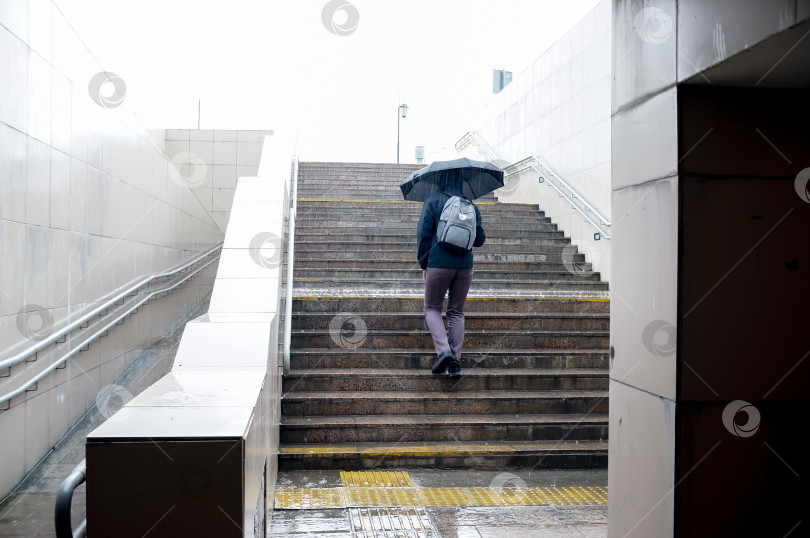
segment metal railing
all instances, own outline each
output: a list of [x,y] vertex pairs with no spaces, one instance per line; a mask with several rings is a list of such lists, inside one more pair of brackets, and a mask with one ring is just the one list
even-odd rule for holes
[[472,144],[486,160],[495,164],[502,168],[508,164],[508,162],[502,159],[498,158],[497,154],[494,150],[477,132],[472,131],[467,133],[456,143],[455,148],[458,152],[462,151]]
[[77,329],[86,328],[94,317],[107,315],[109,308],[120,302],[124,303],[127,297],[137,295],[139,290],[162,278],[175,278],[195,264],[214,254],[214,257],[169,287],[151,292],[120,315],[57,359],[37,375],[23,383],[19,388],[0,396],[0,403],[8,401],[21,394],[71,357],[83,349],[96,339],[106,334],[109,329],[160,293],[168,293],[206,268],[218,259],[218,251],[223,247],[221,243],[198,256],[169,271],[152,275],[122,287],[123,291],[117,291],[111,299],[39,342],[0,362],[0,369],[9,368],[24,361],[32,356],[36,357],[40,351],[52,344],[66,342],[67,335]]
[[288,218],[287,247],[287,265],[285,307],[284,333],[283,354],[283,368],[284,374],[289,374],[290,370],[291,333],[292,319],[293,287],[294,251],[295,229],[295,224],[297,217],[297,190],[299,163],[297,152],[293,158],[292,181],[291,189],[292,193]]
[[505,172],[504,178],[519,174],[527,170],[532,170],[539,175],[541,182],[547,183],[593,226],[606,239],[612,239],[609,230],[612,223],[595,208],[567,182],[557,174],[539,156],[533,155],[511,164],[499,158],[495,152],[483,139],[477,132],[467,132],[455,145],[456,151],[462,151],[472,145],[483,155],[485,159],[500,166]]
[[[583,216],[585,220],[594,226],[605,239],[611,239],[610,233],[605,230],[610,228],[611,222],[598,211],[569,184],[556,174],[543,160],[536,156],[531,156],[504,168],[505,177],[517,174],[527,170],[531,170],[539,174],[542,182],[546,182],[575,209]],[[598,220],[598,224],[588,213],[592,213]],[[575,200],[579,201],[584,207],[580,207]]]
[[86,536],[87,524],[87,520],[83,519],[79,525],[74,531],[71,521],[71,509],[73,494],[76,488],[86,480],[86,461],[84,458],[72,471],[70,475],[63,481],[57,493],[55,505],[55,529],[57,538],[83,538]]

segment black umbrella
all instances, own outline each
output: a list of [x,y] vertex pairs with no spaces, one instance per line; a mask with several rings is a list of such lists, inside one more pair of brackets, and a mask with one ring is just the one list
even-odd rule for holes
[[473,200],[504,186],[503,176],[504,172],[499,168],[491,163],[473,160],[465,158],[446,161],[436,161],[428,166],[410,174],[400,185],[405,200],[423,202],[432,195],[449,188],[455,191],[460,190],[464,197]]

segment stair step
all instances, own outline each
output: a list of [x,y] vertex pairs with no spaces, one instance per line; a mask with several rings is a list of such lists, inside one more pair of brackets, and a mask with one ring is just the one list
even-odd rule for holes
[[[343,282],[362,282],[371,280],[385,284],[389,282],[406,282],[413,285],[424,287],[422,270],[416,262],[404,262],[400,267],[384,268],[346,267],[317,268],[304,264],[295,271],[295,281],[331,280]],[[560,265],[560,270],[534,271],[514,271],[506,272],[499,270],[476,269],[473,283],[480,282],[490,283],[497,282],[508,287],[517,286],[524,282],[570,282],[593,281],[599,280],[599,273],[593,273],[590,264],[582,264],[578,266],[583,272],[575,273],[569,272]]]
[[396,442],[436,441],[537,441],[557,439],[576,440],[604,440],[607,436],[607,414],[591,414],[529,415],[405,415],[298,417],[283,417],[281,423],[280,443],[292,443]]
[[[395,254],[406,253],[414,257],[417,251],[415,241],[412,236],[410,241],[397,241],[391,240],[379,243],[377,247],[381,251],[370,251],[369,244],[361,241],[352,241],[340,240],[340,250],[358,252],[357,260],[372,264],[377,262],[381,253],[386,255],[390,253]],[[482,247],[476,247],[475,253],[489,253],[510,254],[514,253],[533,254],[537,253],[538,247],[545,245],[564,245],[568,244],[558,239],[551,239],[538,242],[510,243],[500,243],[488,240]],[[295,243],[295,254],[302,252],[319,252],[335,250],[336,241],[314,240],[300,240]]]
[[[415,241],[416,231],[416,226],[400,226],[395,223],[390,223],[384,226],[361,223],[355,223],[350,226],[345,226],[338,228],[323,227],[319,222],[296,222],[296,238],[300,234],[304,236],[316,234],[320,236],[342,235],[346,234],[361,235],[370,235],[371,230],[376,235],[410,235]],[[564,233],[560,231],[521,229],[517,230],[495,226],[486,226],[486,236],[496,238],[501,237],[514,239],[519,238],[564,238]],[[404,232],[410,229],[410,234]]]
[[[328,208],[346,210],[367,209],[372,207],[379,208],[387,206],[391,206],[392,213],[405,210],[411,211],[415,210],[421,212],[423,202],[416,202],[400,200],[375,200],[327,199],[310,199],[298,197],[297,204],[302,210],[308,208]],[[538,210],[538,204],[497,203],[493,202],[476,202],[482,213],[492,207],[497,211],[508,212],[514,210]]]
[[[352,250],[348,248],[339,248],[343,243],[339,241],[332,242],[332,248],[319,251],[295,251],[295,261],[330,259],[343,260],[365,260],[369,255],[373,255],[376,260],[417,262],[417,249],[407,250],[392,250],[366,246],[364,250]],[[501,263],[501,273],[507,272],[503,268],[503,263],[554,263],[564,268],[562,254],[566,244],[562,243],[537,246],[532,254],[523,252],[511,253],[492,252],[495,248],[485,250],[476,248],[473,252],[473,263],[496,262]],[[584,255],[577,253],[566,259],[570,262],[585,263]],[[375,248],[374,252],[369,252],[369,248]],[[531,269],[521,269],[526,271]]]
[[[537,330],[467,329],[465,333],[465,348],[470,349],[486,348],[507,349],[609,349],[609,332],[576,330],[560,331]],[[355,323],[345,322],[335,330],[327,329],[299,329],[292,332],[291,339],[296,347],[313,347],[330,348],[343,347],[380,349],[381,348],[434,349],[429,330],[423,329],[366,329],[364,334],[357,334],[358,329]]]
[[514,391],[537,390],[608,390],[608,372],[602,369],[542,370],[513,368],[509,369],[491,368],[462,368],[463,375],[459,378],[449,378],[443,375],[434,375],[428,370],[412,370],[380,368],[355,369],[321,368],[306,370],[291,370],[289,375],[283,380],[282,389],[284,393],[292,391],[332,391],[337,390],[360,391],[428,391],[433,392],[483,390],[505,390]]
[[[524,350],[495,349],[491,350],[464,350],[461,363],[466,372],[468,368],[525,369],[543,370],[548,369],[598,369],[602,371],[608,368],[609,360],[607,350]],[[375,368],[417,370],[429,370],[436,358],[434,350],[399,350],[395,349],[354,351],[340,348],[327,349],[317,348],[291,350],[291,368],[298,370],[321,369],[333,368],[354,369]]]
[[[295,267],[296,275],[305,275],[310,278],[308,271],[333,269],[335,272],[347,269],[356,269],[365,268],[370,271],[391,269],[401,271],[421,271],[415,260],[415,252],[410,254],[410,260],[394,259],[361,260],[348,257],[344,259],[317,259],[313,256],[298,260]],[[558,262],[515,262],[510,273],[522,275],[531,271],[544,272],[559,272],[566,270],[565,265]],[[503,272],[503,263],[494,261],[478,261],[475,265],[475,275],[480,276],[487,271],[497,272],[499,277]],[[592,265],[578,262],[580,268],[587,273],[592,270]],[[416,275],[421,279],[421,274]]]
[[410,468],[460,469],[502,469],[507,468],[562,469],[607,468],[608,445],[606,441],[583,440],[579,441],[555,440],[556,441],[482,442],[385,443],[322,444],[282,444],[279,448],[279,468],[283,470],[331,470],[337,468],[348,470]]
[[[291,363],[292,369],[283,379],[280,469],[365,469],[405,467],[454,468],[538,468],[605,467],[607,463],[608,403],[609,289],[570,241],[536,204],[500,204],[492,193],[476,201],[487,229],[487,244],[474,252],[476,274],[466,305],[466,333],[462,377],[453,379],[429,372],[436,357],[423,314],[424,285],[416,259],[416,226],[424,204],[402,200],[399,184],[420,165],[379,165],[371,163],[301,163],[299,174]],[[568,271],[571,261],[581,264],[582,273]]]
[[[548,330],[557,331],[564,330],[609,331],[609,316],[604,314],[514,313],[469,312],[465,316],[465,329],[470,330]],[[342,317],[341,324],[359,318],[368,329],[389,329],[394,327],[400,330],[415,329],[426,330],[425,315],[420,312],[354,312],[352,313],[339,313]],[[336,315],[331,313],[296,313],[293,317],[293,330],[308,329],[329,329],[335,323]]]
[[[307,295],[329,295],[329,291],[355,295],[390,294],[408,296],[423,296],[425,285],[417,280],[412,282],[400,280],[383,281],[379,280],[358,280],[334,278],[330,279],[294,279],[294,292],[296,296]],[[597,280],[599,274],[593,274],[593,280],[559,281],[529,281],[473,280],[469,293],[469,297],[482,296],[508,296],[508,294],[527,295],[542,294],[546,292],[557,292],[558,297],[566,297],[577,291],[588,293],[608,292],[608,284]]]
[[[379,236],[366,242],[353,240],[359,236],[353,235],[351,241],[342,239],[329,241],[302,241],[295,244],[295,261],[328,259],[367,261],[416,261],[417,255],[415,240],[411,242],[411,248],[405,247],[398,241],[391,241],[389,237]],[[566,252],[566,261],[580,264],[585,263],[585,255],[577,252],[570,253],[568,239],[562,238],[533,240],[533,250],[526,249],[527,243],[514,243],[510,245],[487,245],[473,250],[473,259],[475,263],[500,263],[501,272],[505,271],[504,263],[553,263],[563,267],[563,253]],[[536,266],[528,265],[519,270],[534,270]]]
[[[465,315],[476,312],[499,313],[580,313],[598,313],[609,314],[609,299],[601,299],[569,297],[561,299],[549,299],[530,297],[482,298],[468,297],[465,306]],[[337,297],[301,297],[293,299],[293,312],[362,312],[366,311],[385,312],[424,312],[424,297],[398,297],[394,296],[382,297],[369,294],[353,296],[345,294]]]
[[505,391],[472,391],[441,393],[433,392],[370,391],[298,391],[284,395],[282,402],[282,415],[289,417],[344,415],[374,415],[399,414],[418,415],[522,414],[607,413],[608,403],[606,391]]

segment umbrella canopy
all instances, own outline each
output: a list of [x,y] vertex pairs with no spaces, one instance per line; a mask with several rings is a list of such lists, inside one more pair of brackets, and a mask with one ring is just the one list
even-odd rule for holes
[[503,171],[491,163],[463,158],[447,161],[437,161],[409,175],[400,185],[405,200],[423,202],[432,195],[438,192],[446,192],[458,195],[462,195],[468,199],[473,200],[504,186]]

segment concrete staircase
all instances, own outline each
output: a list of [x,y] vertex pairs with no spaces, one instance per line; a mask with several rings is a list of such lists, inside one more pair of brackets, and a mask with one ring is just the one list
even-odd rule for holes
[[475,250],[475,276],[466,307],[466,335],[460,380],[432,375],[429,369],[436,355],[422,315],[423,281],[415,258],[416,226],[422,203],[403,202],[398,185],[417,165],[301,163],[299,175],[298,218],[296,229],[291,373],[283,381],[280,463],[281,469],[434,467],[483,468],[535,467],[540,468],[604,467],[607,463],[609,308],[606,285],[577,252],[572,258],[580,272],[569,272],[562,258],[569,239],[534,205],[497,204],[492,194],[478,201],[487,235],[485,247]]

